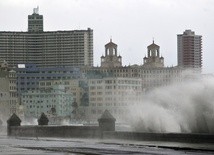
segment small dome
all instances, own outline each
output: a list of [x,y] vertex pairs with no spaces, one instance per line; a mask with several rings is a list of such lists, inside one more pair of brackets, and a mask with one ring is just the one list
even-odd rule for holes
[[153,43],[150,45],[146,47],[149,48],[158,48],[161,47],[154,43],[154,41],[153,39]]
[[107,120],[105,119],[110,120],[114,120],[115,121],[116,120],[108,110],[105,110],[104,112],[98,120]]
[[113,43],[111,38],[110,41],[110,42],[105,45],[105,47],[112,46],[118,47],[117,46],[117,44]]

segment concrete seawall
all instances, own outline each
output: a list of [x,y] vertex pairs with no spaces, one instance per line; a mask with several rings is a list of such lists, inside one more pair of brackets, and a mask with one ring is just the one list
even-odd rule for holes
[[62,137],[83,138],[100,138],[101,136],[101,132],[98,126],[14,126],[10,127],[10,136],[25,137]]
[[196,134],[185,133],[149,133],[133,132],[129,132],[107,131],[103,131],[97,126],[11,126],[10,129],[11,136],[20,137],[51,137],[72,138],[99,138],[108,139],[123,140],[144,141],[155,141],[172,142],[193,143],[213,143],[214,145],[214,135],[208,134],[201,134],[195,133]]
[[104,131],[115,131],[115,119],[110,113],[107,109],[104,112],[98,120],[99,126],[49,126],[48,124],[49,120],[47,116],[43,113],[41,115],[38,120],[38,125],[34,126],[21,126],[21,119],[14,113],[7,121],[7,135],[10,136],[31,137],[62,137],[83,138],[102,138],[102,135]]
[[104,132],[103,133],[103,138],[106,139],[121,139],[128,140],[147,141],[158,141],[175,142],[194,143],[214,143],[214,135],[212,134],[186,133],[150,133],[132,132],[114,132],[106,131]]
[[158,141],[171,142],[194,143],[214,143],[214,134],[192,133],[194,134],[188,133],[154,133],[132,132],[123,132],[115,131],[115,118],[106,110],[102,115],[100,119],[98,119],[99,126],[48,126],[48,118],[43,113],[38,121],[39,125],[31,126],[21,126],[21,121],[19,117],[14,113],[7,122],[8,123],[7,130],[7,136],[24,137],[51,137],[74,138],[92,138],[115,139],[124,140],[147,141]]

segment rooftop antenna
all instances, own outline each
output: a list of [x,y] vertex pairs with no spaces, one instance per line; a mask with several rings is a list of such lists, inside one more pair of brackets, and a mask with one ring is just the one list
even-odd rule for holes
[[154,36],[153,38],[153,45],[154,43]]
[[36,7],[38,8],[34,8],[33,11],[34,14],[39,14],[39,6]]
[[112,42],[112,36],[110,36],[110,42]]

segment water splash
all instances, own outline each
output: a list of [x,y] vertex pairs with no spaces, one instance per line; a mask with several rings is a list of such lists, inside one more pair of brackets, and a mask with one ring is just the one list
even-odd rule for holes
[[143,99],[143,102],[139,105],[129,107],[131,113],[129,116],[129,120],[135,131],[146,132],[166,132],[189,133],[214,133],[214,77],[208,77],[191,81],[187,81],[180,83],[175,83],[169,86],[156,89],[147,94]]
[[26,119],[26,118],[21,120],[23,120],[21,123],[21,125],[38,125],[38,119],[36,118],[30,118]]

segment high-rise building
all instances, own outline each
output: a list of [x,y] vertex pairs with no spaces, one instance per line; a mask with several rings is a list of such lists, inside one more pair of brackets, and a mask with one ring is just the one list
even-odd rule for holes
[[202,36],[200,35],[195,35],[195,32],[190,30],[186,30],[182,33],[184,34],[178,34],[177,37],[177,43],[178,57],[177,55],[178,61],[178,66],[184,67],[187,68],[201,69],[202,67]]
[[33,14],[28,16],[28,32],[10,32],[0,31],[0,60],[4,60],[8,62],[10,66],[15,66],[18,64],[25,64],[29,63],[33,64],[37,64],[38,67],[46,67],[73,66],[77,67],[82,66],[93,66],[93,30],[89,28],[86,30],[59,31],[43,31],[43,16],[38,14],[38,8],[35,8]]

